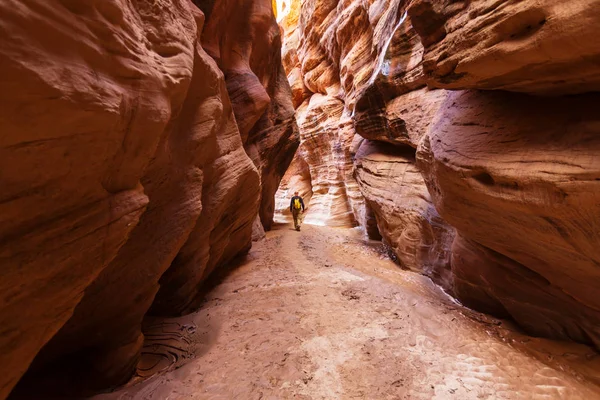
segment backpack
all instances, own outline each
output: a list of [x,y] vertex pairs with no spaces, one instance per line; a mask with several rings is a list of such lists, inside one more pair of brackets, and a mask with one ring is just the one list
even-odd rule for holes
[[293,203],[294,209],[299,210],[301,209],[301,203],[299,198],[295,198]]

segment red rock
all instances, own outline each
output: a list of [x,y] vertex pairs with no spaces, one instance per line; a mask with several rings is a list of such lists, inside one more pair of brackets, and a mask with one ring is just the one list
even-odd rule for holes
[[[1,248],[4,293],[0,315],[0,347],[5,355],[0,383],[0,398],[5,397],[41,349],[17,393],[23,395],[68,391],[81,394],[125,382],[133,372],[143,340],[140,323],[152,305],[151,313],[173,315],[191,308],[202,283],[211,272],[249,248],[262,191],[266,222],[273,211],[273,195],[298,142],[289,87],[282,69],[271,10],[256,21],[257,13],[243,16],[251,29],[270,28],[256,37],[258,49],[251,53],[250,65],[262,90],[246,92],[253,104],[262,104],[266,92],[268,103],[257,116],[230,102],[228,90],[235,95],[235,76],[227,82],[218,65],[202,48],[200,37],[204,20],[202,13],[187,0],[161,0],[152,4],[114,2],[83,5],[69,1],[55,8],[36,1],[28,5],[4,4],[0,24],[11,36],[0,50],[4,87],[1,112],[5,141],[1,148],[4,223],[0,231],[6,245]],[[240,45],[234,38],[224,46],[233,54]],[[240,117],[241,133],[233,113]]]
[[439,216],[432,203],[424,181],[415,164],[414,152],[411,148],[398,149],[392,145],[364,140],[356,154],[355,165],[358,184],[366,200],[376,217],[379,231],[397,256],[400,263],[404,268],[432,277],[434,281],[446,288],[451,288],[450,251],[455,231]]
[[297,110],[297,118],[300,132],[301,142],[300,153],[309,166],[312,188],[312,195],[309,208],[305,218],[305,222],[319,225],[336,226],[354,226],[355,218],[349,203],[344,179],[347,160],[345,151],[342,145],[339,128],[344,106],[341,101],[333,97],[315,94]]
[[261,176],[261,202],[258,214],[265,229],[270,230],[275,207],[274,200],[278,186],[298,147],[299,141],[293,106],[291,99],[292,94],[281,61],[281,36],[280,29],[274,18],[272,4],[270,0],[248,0],[242,1],[222,0],[210,5],[201,4],[201,8],[210,15],[203,33],[203,45],[215,60],[224,73],[235,116],[238,123],[246,151],[258,169]]
[[[584,315],[591,323],[600,317],[597,288],[600,283],[600,246],[598,230],[594,222],[600,217],[599,196],[600,162],[597,155],[600,150],[600,126],[595,111],[599,98],[595,95],[584,95],[565,98],[537,98],[518,94],[474,92],[453,92],[442,107],[439,118],[420,148],[418,160],[436,207],[442,217],[457,229],[461,236],[478,243],[520,265],[547,283],[545,291],[556,295],[538,296],[532,293],[539,284],[514,287],[514,297],[526,299],[530,290],[529,307],[564,309],[567,303],[573,314]],[[586,337],[597,345],[600,331],[579,326],[586,334],[572,335],[572,316],[552,313],[554,319],[551,327],[545,327],[542,317],[531,316],[532,322],[525,325],[530,331],[557,338],[581,340]],[[489,279],[484,290],[489,293],[498,293],[505,281]],[[463,282],[473,275],[463,273],[467,266],[479,265],[469,260],[462,264]],[[524,315],[516,316],[513,308],[506,310],[520,322]]]
[[599,317],[597,309],[582,303],[551,283],[543,276],[505,256],[470,240],[457,236],[452,249],[452,269],[454,281],[455,294],[465,305],[500,316],[511,317],[528,332],[537,336],[572,340],[584,343],[599,345]]
[[282,61],[287,74],[287,78],[292,90],[292,99],[294,108],[297,108],[312,94],[305,85],[303,79],[300,62],[298,58],[297,49],[299,45],[300,36],[300,32],[298,28],[301,2],[297,0],[292,0],[286,9],[286,13],[281,16],[281,28],[284,34],[284,39],[282,45]]
[[[417,157],[434,204],[442,217],[462,235],[455,243],[454,269],[456,294],[471,306],[504,316],[510,315],[531,333],[598,344],[596,312],[600,307],[594,294],[599,282],[597,233],[593,221],[598,219],[595,178],[598,174],[595,108],[600,103],[595,95],[550,99],[517,95],[470,92],[453,93],[435,89],[493,89],[541,94],[566,95],[599,90],[600,73],[594,61],[600,54],[599,41],[593,40],[598,20],[600,1],[489,1],[467,2],[419,0],[408,2],[307,0],[284,18],[282,25],[290,48],[283,59],[290,81],[297,86],[297,100],[307,99],[297,110],[304,120],[299,131],[315,144],[305,147],[316,199],[314,169],[328,158],[319,152],[333,145],[337,166],[355,158],[357,183],[368,204],[359,211],[352,207],[355,220],[365,227],[370,204],[384,239],[395,246],[396,254],[415,270],[429,262],[418,259],[415,247],[403,246],[402,227],[424,227],[417,222],[426,206],[410,208],[417,198],[425,205],[427,196],[410,158],[411,148],[420,148]],[[431,236],[426,229],[413,229],[412,243],[433,243],[437,254],[450,254],[448,236]],[[323,181],[351,189],[353,180],[336,168]],[[358,152],[353,133],[395,146],[372,144]],[[510,283],[496,272],[500,269],[513,279],[522,281],[511,294],[505,286]],[[393,171],[401,164],[411,174],[399,176]],[[306,118],[311,102],[315,111]],[[353,119],[349,127],[344,120],[348,115]],[[528,317],[537,308],[540,315]]]
[[407,145],[416,149],[420,141],[427,133],[431,124],[448,94],[446,90],[430,90],[423,88],[393,98],[387,102],[376,93],[366,94],[361,98],[355,112],[354,121],[356,132],[365,138],[397,145]]
[[292,221],[292,215],[290,209],[290,201],[296,190],[303,199],[305,205],[309,205],[312,197],[312,188],[310,170],[308,165],[302,156],[299,150],[296,154],[290,166],[283,177],[275,197],[276,201],[276,205],[275,209],[276,215],[279,221],[288,223]]
[[[0,398],[5,397],[41,348],[70,317],[86,289],[111,262],[128,239],[149,202],[140,180],[162,137],[173,111],[181,107],[191,77],[193,41],[188,29],[195,29],[195,22],[182,2],[160,2],[160,16],[150,13],[149,4],[126,5],[121,1],[88,4],[72,1],[51,5],[43,1],[7,1],[0,5],[3,44],[0,50],[2,143],[0,151],[0,173],[2,184],[1,218],[2,300],[0,310],[0,351],[4,354],[0,382]],[[159,37],[154,34],[154,28],[163,32]]]
[[497,89],[533,93],[558,94],[569,94],[600,90],[600,71],[596,61],[600,55],[600,42],[596,40],[598,24],[600,20],[600,0],[577,0],[568,2],[557,0],[529,1],[488,0],[475,2],[462,2],[422,0],[413,0],[408,9],[408,14],[426,49],[423,62],[430,86],[449,89]]

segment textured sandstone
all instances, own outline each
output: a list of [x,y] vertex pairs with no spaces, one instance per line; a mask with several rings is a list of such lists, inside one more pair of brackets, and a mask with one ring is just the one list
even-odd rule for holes
[[[369,212],[375,213],[381,233],[405,265],[417,270],[431,262],[416,257],[415,247],[403,246],[403,229],[414,225],[412,243],[430,243],[446,266],[450,252],[451,230],[442,222],[448,234],[433,235],[413,218],[426,209],[427,194],[411,159],[414,149],[419,148],[418,162],[437,210],[461,234],[454,243],[453,262],[454,289],[460,299],[471,306],[512,317],[531,333],[558,338],[567,338],[598,345],[598,303],[595,288],[599,285],[598,246],[596,181],[598,173],[596,140],[598,125],[596,108],[600,100],[594,95],[548,99],[518,95],[470,92],[454,93],[442,89],[493,89],[552,95],[575,94],[600,90],[599,43],[596,39],[600,1],[500,1],[456,2],[451,0],[369,1],[306,0],[300,5],[294,2],[282,24],[285,31],[284,63],[294,90],[298,114],[305,116],[312,104],[329,104],[320,115],[311,115],[313,122],[328,127],[320,138],[306,121],[300,125],[320,146],[303,146],[313,182],[315,172],[345,188],[349,200],[354,180],[346,175],[325,175],[322,168],[315,171],[313,163],[322,164],[324,156],[311,154],[334,144],[339,166],[354,158],[358,185],[367,202],[358,212],[352,207],[355,220],[365,227]],[[358,151],[356,133],[370,140],[389,144],[364,143]]]
[[276,203],[275,210],[277,216],[281,222],[291,222],[290,201],[296,190],[302,198],[306,206],[308,206],[312,197],[312,190],[310,170],[308,165],[302,156],[302,152],[298,151],[283,178],[276,194],[275,199]]
[[[447,96],[448,92],[444,90],[430,90],[423,88],[394,98],[386,103],[380,100],[379,105],[367,102],[367,107],[362,106],[361,111],[356,111],[354,120],[356,132],[364,138],[399,145],[407,145],[416,149],[420,141],[426,134],[441,105]],[[368,99],[364,96],[361,100]]]
[[273,16],[272,2],[267,0],[222,0],[209,4],[198,4],[210,16],[202,35],[204,48],[214,58],[225,75],[228,90],[246,151],[258,169],[261,176],[261,201],[259,216],[265,229],[270,229],[275,208],[274,197],[282,177],[291,162],[299,143],[290,88],[281,61],[281,31]]
[[[529,284],[524,280],[512,289],[516,297],[539,309],[539,317],[530,315],[531,322],[524,324],[530,331],[558,338],[600,343],[600,304],[596,291],[600,283],[600,232],[597,223],[600,218],[600,125],[597,115],[598,95],[586,95],[564,98],[533,98],[526,95],[477,92],[455,92],[450,95],[438,120],[419,150],[419,161],[438,212],[465,237],[513,261],[502,268],[511,269],[529,269],[537,284]],[[498,280],[491,267],[482,267],[477,273],[483,275],[470,285],[486,282],[484,290],[490,293],[499,292],[505,281]],[[473,276],[473,272],[464,273],[468,266],[479,265],[469,255],[459,267],[463,274],[462,281],[457,283],[457,293],[465,294],[459,287]],[[575,323],[583,319],[545,310],[564,310],[567,304],[575,315],[584,315],[589,324]],[[538,296],[533,289],[545,281],[547,296]],[[513,307],[506,307],[508,312],[520,322],[524,319]],[[479,258],[491,257],[485,254]]]
[[[278,30],[268,1],[251,2],[252,12],[218,1],[219,11],[209,13],[219,22],[226,10],[237,10],[230,17],[245,23],[246,29],[255,33],[248,69],[241,74],[258,83],[240,99],[235,84],[239,76],[204,51],[200,40],[205,16],[189,0],[166,0],[130,3],[118,0],[85,5],[65,0],[58,8],[34,1],[25,6],[9,3],[1,6],[0,27],[8,38],[0,49],[3,93],[0,98],[4,142],[0,147],[4,223],[0,232],[5,245],[1,248],[3,301],[0,310],[0,347],[5,355],[0,382],[0,398],[5,397],[41,349],[16,395],[38,396],[40,392],[87,392],[124,382],[134,370],[143,341],[141,322],[151,305],[154,314],[176,314],[192,307],[202,282],[213,270],[249,248],[262,194],[261,216],[264,224],[272,219],[274,192],[298,144],[290,90],[281,67]],[[231,60],[240,48],[248,49],[240,37],[232,36],[221,44]],[[213,24],[201,41],[209,43],[210,34],[221,35]],[[261,107],[245,107],[246,101]]]
[[452,270],[457,297],[466,305],[500,316],[511,317],[527,331],[537,336],[554,337],[599,345],[598,310],[593,306],[583,304],[557,286],[552,284],[543,276],[522,265],[515,261],[477,243],[458,236],[455,241],[452,251]]
[[[5,1],[0,6],[0,29],[3,39],[0,51],[2,84],[0,115],[2,138],[0,153],[0,178],[2,189],[0,236],[3,244],[0,253],[2,275],[0,290],[3,294],[0,306],[0,350],[4,356],[0,381],[0,397],[5,397],[40,349],[67,321],[89,285],[113,260],[136,226],[149,201],[140,182],[145,168],[154,154],[173,112],[181,107],[191,77],[195,23],[188,9],[175,2],[158,2],[159,17],[146,2],[128,6],[124,1],[99,2],[85,5],[75,1],[65,1],[57,5],[42,1]],[[156,28],[163,33],[155,36]]]
[[455,232],[440,217],[432,204],[423,179],[415,164],[414,152],[409,147],[402,152],[391,145],[364,140],[356,155],[356,178],[365,198],[376,216],[379,231],[385,240],[392,248],[402,266],[408,269],[425,274],[444,287],[451,288],[450,259],[450,249]]
[[309,166],[312,188],[312,197],[310,201],[310,208],[305,217],[305,222],[321,225],[336,226],[353,226],[355,219],[349,204],[344,179],[344,173],[346,164],[345,151],[341,143],[339,126],[344,108],[344,104],[336,98],[319,94],[314,94],[299,107],[296,114],[300,132],[301,142],[300,153]]
[[[183,107],[171,121],[165,137],[142,180],[146,192],[150,198],[148,209],[117,256],[87,290],[70,320],[47,345],[37,358],[33,368],[41,367],[40,375],[49,380],[76,372],[76,382],[88,390],[121,383],[131,375],[142,343],[139,339],[142,319],[149,308],[158,290],[158,280],[171,264],[195,226],[202,209],[202,229],[208,233],[222,231],[225,237],[232,237],[231,232],[253,220],[257,208],[258,190],[258,175],[244,152],[228,101],[222,75],[212,60],[197,43],[193,61],[192,80]],[[202,118],[206,111],[214,107],[215,100],[222,104],[224,112],[217,120]],[[246,226],[244,236],[238,238],[238,248],[231,250],[234,254],[248,245],[250,237]],[[239,213],[238,204],[224,196],[238,196],[239,201],[253,205],[243,214]],[[194,250],[200,253],[215,249],[207,239]],[[210,154],[202,151],[203,147],[212,144],[224,150]],[[200,279],[187,272],[187,279],[200,283]],[[223,213],[234,214],[227,219],[222,218]],[[189,296],[194,297],[196,288],[192,288]],[[212,188],[216,185],[221,188],[218,192]],[[67,360],[58,356],[69,354]],[[195,265],[201,269],[207,263]],[[207,85],[216,89],[207,90]],[[46,365],[51,360],[54,364]]]
[[[283,48],[283,61],[292,89],[302,143],[300,152],[309,165],[314,194],[306,221],[319,224],[343,226],[358,223],[365,226],[367,220],[372,220],[353,175],[352,152],[352,142],[355,136],[354,121],[352,116],[357,96],[372,84],[373,78],[380,71],[379,55],[384,53],[390,42],[385,40],[386,35],[391,35],[399,17],[399,1],[389,5],[379,2],[370,9],[367,4],[357,1],[344,3],[328,0],[313,0],[302,2],[297,0],[291,2],[282,21],[285,37]],[[370,24],[378,26],[374,32]]]
[[[330,225],[345,225],[357,223],[365,228],[370,237],[378,238],[379,234],[375,220],[377,213],[368,205],[376,202],[365,202],[364,195],[369,189],[364,182],[354,176],[354,159],[359,143],[357,133],[367,138],[416,148],[447,94],[444,90],[427,90],[421,62],[423,47],[416,32],[408,21],[404,3],[400,1],[376,1],[372,3],[357,1],[340,2],[324,0],[293,1],[282,21],[285,37],[283,49],[283,59],[294,94],[294,98],[302,143],[299,152],[309,166],[313,195],[306,222]],[[395,220],[398,224],[406,219],[402,215],[412,213],[398,202],[395,207],[378,207],[380,221]],[[397,229],[392,232],[388,230],[386,240],[394,243],[406,240],[393,236],[402,233]],[[441,246],[445,255],[442,269],[447,268],[450,242],[446,240]],[[431,237],[414,239],[429,242]],[[417,269],[414,259],[410,264],[412,269]],[[399,149],[400,158],[407,151]],[[400,252],[400,246],[396,245],[394,249]],[[285,196],[285,189],[278,195]]]
[[600,12],[600,0],[582,0],[564,1],[558,0],[526,1],[492,0],[468,2],[413,0],[408,9],[408,14],[426,49],[423,64],[430,86],[451,89],[498,89],[534,93],[566,94],[600,90],[600,70],[597,65],[600,54],[600,42],[596,39]]
[[282,45],[282,61],[287,74],[287,78],[292,90],[292,99],[294,108],[298,108],[312,93],[309,91],[304,82],[300,63],[297,52],[301,33],[298,25],[299,21],[301,2],[298,0],[291,0],[286,10],[287,12],[281,16],[281,28],[284,34],[284,39]]

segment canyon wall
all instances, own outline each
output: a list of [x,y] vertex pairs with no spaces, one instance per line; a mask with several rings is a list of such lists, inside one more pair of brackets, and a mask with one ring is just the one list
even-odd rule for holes
[[[29,372],[14,393],[29,395],[64,390],[95,390],[123,383],[132,375],[144,340],[140,324],[147,313],[170,315],[187,312],[208,274],[250,247],[253,223],[258,216],[268,230],[272,216],[275,191],[299,143],[289,88],[280,64],[280,33],[267,0],[247,0],[242,7],[227,1],[197,2],[201,9],[189,0],[130,1],[116,0],[88,3],[72,0],[51,3],[34,0],[24,3],[10,0],[0,4],[1,58],[0,120],[3,133],[0,148],[1,213],[0,348],[2,355],[0,397],[4,399],[29,367]],[[229,35],[222,41],[225,18],[238,21],[239,36]]]
[[[283,61],[292,89],[301,138],[299,155],[308,166],[310,172],[299,187],[310,181],[313,192],[305,222],[335,226],[362,225],[371,238],[382,238],[388,244],[404,267],[427,275],[450,289],[450,252],[454,231],[437,213],[416,165],[415,150],[448,93],[444,90],[430,90],[425,87],[425,77],[421,63],[423,47],[411,25],[401,23],[407,19],[404,2],[373,2],[318,0],[291,3],[281,23],[285,33]],[[283,197],[290,194],[280,191],[277,198],[284,205]]]
[[[356,222],[368,227],[366,215],[373,213],[383,240],[389,244],[403,267],[428,275],[468,306],[504,317],[511,317],[530,334],[559,339],[568,339],[600,347],[600,304],[596,295],[600,282],[600,208],[600,120],[598,115],[600,80],[600,43],[596,39],[600,18],[600,0],[487,1],[467,2],[422,0],[309,0],[292,2],[281,24],[285,32],[284,61],[300,121],[315,104],[320,106],[307,123],[300,123],[301,150],[309,168],[311,180],[334,182],[338,188],[357,183],[365,205],[354,216]],[[336,175],[322,169],[321,148],[334,148],[328,166],[338,171]],[[352,210],[351,201],[335,208]],[[344,174],[350,161],[353,165],[352,174]]]

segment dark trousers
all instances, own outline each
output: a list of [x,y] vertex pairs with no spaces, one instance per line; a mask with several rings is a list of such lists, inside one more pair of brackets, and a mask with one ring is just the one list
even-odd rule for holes
[[300,228],[301,220],[301,216],[300,218],[301,212],[301,210],[292,209],[292,212],[294,223],[295,230]]

